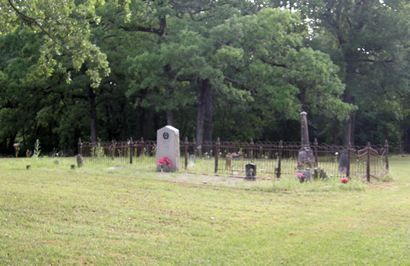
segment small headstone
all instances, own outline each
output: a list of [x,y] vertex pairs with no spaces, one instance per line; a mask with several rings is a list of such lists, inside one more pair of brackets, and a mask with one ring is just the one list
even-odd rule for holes
[[233,158],[231,153],[227,153],[225,159],[225,170],[230,171],[232,171],[232,160]]
[[80,168],[82,167],[84,163],[84,161],[83,157],[79,154],[78,153],[76,157],[77,167]]
[[13,146],[15,150],[15,156],[17,159],[18,155],[20,148],[20,143],[14,143]]
[[179,130],[171,126],[167,125],[157,131],[156,159],[157,163],[157,169],[160,170],[171,171],[175,171],[179,169],[180,164],[179,159],[180,161],[180,141]]
[[316,179],[324,180],[328,178],[327,174],[326,173],[323,169],[319,168],[315,168],[313,174],[313,178]]
[[193,167],[195,164],[196,158],[194,154],[190,154],[188,160],[188,167]]
[[279,180],[280,177],[280,174],[279,167],[275,167],[274,170],[275,178],[276,176]]
[[245,179],[250,180],[255,180],[256,176],[256,164],[250,163],[248,164],[246,164],[245,167],[246,176]]

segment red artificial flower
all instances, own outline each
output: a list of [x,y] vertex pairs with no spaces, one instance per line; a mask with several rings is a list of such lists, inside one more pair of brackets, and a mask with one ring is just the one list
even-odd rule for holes
[[346,177],[342,177],[341,179],[340,177],[340,182],[345,184],[349,182],[349,179]]
[[157,165],[160,166],[166,166],[170,167],[172,166],[172,162],[168,157],[164,156],[165,157],[161,157],[157,162]]
[[299,178],[303,178],[304,176],[304,174],[300,172],[299,172],[295,174],[297,175],[296,176]]

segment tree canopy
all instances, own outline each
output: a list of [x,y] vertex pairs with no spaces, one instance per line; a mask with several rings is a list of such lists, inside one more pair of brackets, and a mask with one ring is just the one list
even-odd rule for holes
[[13,143],[22,142],[29,150],[37,138],[43,143],[43,151],[63,150],[74,152],[78,137],[90,141],[135,138],[154,138],[156,129],[166,124],[175,125],[186,137],[195,138],[199,144],[219,137],[229,140],[270,139],[296,140],[299,136],[298,113],[303,110],[309,113],[311,131],[322,141],[338,143],[346,142],[347,132],[351,132],[351,140],[360,144],[367,141],[380,142],[387,137],[394,143],[410,150],[410,87],[409,83],[410,5],[407,1],[319,0],[306,1],[172,0],[82,0],[36,0],[32,1],[0,0],[0,39],[0,147],[2,153],[11,152]]

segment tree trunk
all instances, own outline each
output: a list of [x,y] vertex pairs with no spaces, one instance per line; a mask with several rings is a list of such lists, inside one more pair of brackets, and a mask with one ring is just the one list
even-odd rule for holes
[[354,146],[355,144],[355,132],[356,118],[356,114],[355,112],[350,115],[351,119],[350,118],[351,127],[350,125],[351,131],[351,138],[350,136],[351,145]]
[[212,96],[210,84],[208,79],[200,80],[199,89],[199,93],[197,111],[196,137],[196,142],[201,150],[204,140],[207,141],[213,140],[212,139],[213,122],[212,115],[213,109]]
[[166,111],[167,126],[168,125],[175,126],[174,116],[174,112],[170,110]]
[[209,81],[206,82],[207,89],[206,90],[205,101],[204,128],[204,141],[208,141],[208,142],[212,141],[213,137],[213,98],[210,86],[209,85]]
[[344,134],[343,139],[343,143],[346,148],[349,144],[350,142],[350,145],[354,146],[354,137],[355,119],[355,113],[351,113],[348,118],[345,122],[343,132]]
[[[166,110],[166,113],[167,125],[175,126],[174,115],[174,114],[173,110]],[[172,80],[175,78],[172,73],[172,69],[170,64],[168,64],[164,66],[164,72],[168,78],[168,79]],[[171,98],[172,96],[173,87],[169,86],[168,86],[165,92],[165,94],[167,98]]]
[[90,131],[91,141],[92,143],[96,143],[97,141],[97,121],[96,102],[96,95],[90,85],[88,88],[89,112],[90,122]]
[[[354,112],[349,114],[349,116],[345,122],[342,126],[343,126],[342,133],[343,131],[343,136],[342,138],[344,146],[346,146],[350,143],[353,147],[355,142],[354,138],[355,122],[355,114]],[[352,96],[348,86],[347,86],[344,92],[343,97],[344,102],[351,104],[355,103],[354,102],[354,97]],[[346,70],[348,73],[346,79],[349,80],[349,72],[351,76],[352,70],[349,69],[350,65],[346,66],[347,70]]]
[[404,152],[409,153],[410,153],[410,128],[408,128],[405,132],[405,143]]

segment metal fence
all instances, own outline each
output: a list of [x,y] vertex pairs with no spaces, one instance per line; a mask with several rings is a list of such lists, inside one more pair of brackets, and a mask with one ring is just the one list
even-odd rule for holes
[[[256,174],[258,178],[280,178],[288,176],[295,176],[298,164],[298,156],[301,145],[297,142],[231,142],[225,141],[205,142],[200,145],[194,141],[189,141],[186,137],[180,144],[180,170],[191,173],[219,175],[241,177],[245,177],[245,165],[252,163],[257,167]],[[368,145],[364,147],[353,146],[349,147],[335,145],[319,144],[316,140],[311,147],[315,156],[314,171],[319,169],[329,177],[347,177],[362,178],[370,182],[371,178],[378,179],[387,174],[389,169],[389,163],[388,159],[389,147],[387,141],[384,145],[374,146]],[[98,163],[111,162],[117,164],[129,164],[138,169],[156,171],[156,165],[155,153],[156,149],[156,141],[141,139],[137,141],[130,140],[126,141],[116,141],[92,143],[79,141],[78,150],[88,163]]]

